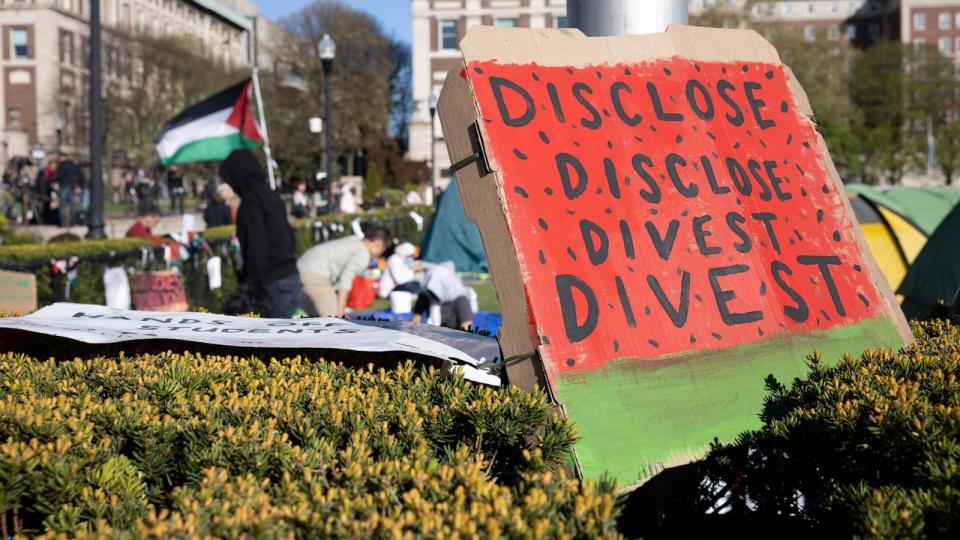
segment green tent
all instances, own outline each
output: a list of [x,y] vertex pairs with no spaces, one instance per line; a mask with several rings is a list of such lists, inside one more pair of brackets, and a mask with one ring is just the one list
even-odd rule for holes
[[950,187],[943,186],[927,187],[914,187],[896,186],[880,188],[860,183],[852,183],[844,186],[848,196],[858,195],[874,203],[890,209],[918,227],[926,235],[931,235],[954,207],[960,203],[960,190]]
[[440,200],[440,204],[427,231],[421,251],[421,259],[428,262],[439,263],[447,261],[454,261],[457,272],[487,273],[489,269],[478,230],[476,225],[466,220],[456,183],[452,181]]
[[929,238],[926,244],[908,271],[897,292],[904,297],[902,304],[903,311],[910,318],[924,317],[929,314],[933,305],[940,299],[949,304],[960,285],[960,239],[960,205],[957,205]]

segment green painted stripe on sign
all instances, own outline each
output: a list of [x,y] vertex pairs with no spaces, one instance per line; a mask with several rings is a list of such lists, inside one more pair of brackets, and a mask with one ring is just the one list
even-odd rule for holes
[[171,158],[161,163],[165,165],[207,161],[217,161],[225,159],[232,151],[243,148],[253,149],[259,147],[261,143],[244,138],[239,132],[225,136],[202,139],[186,144],[179,148]]
[[807,373],[806,358],[816,350],[823,354],[824,361],[834,363],[845,353],[856,354],[870,347],[900,348],[903,341],[893,323],[885,319],[872,319],[853,325],[807,335],[777,336],[763,341],[719,351],[684,354],[644,361],[622,359],[613,361],[602,371],[564,373],[557,380],[557,393],[566,413],[576,424],[581,440],[575,447],[584,475],[596,479],[606,472],[625,486],[630,486],[670,465],[688,462],[705,454],[715,437],[724,442],[733,442],[738,433],[761,426],[759,415],[767,393],[763,380],[771,373],[784,385]]

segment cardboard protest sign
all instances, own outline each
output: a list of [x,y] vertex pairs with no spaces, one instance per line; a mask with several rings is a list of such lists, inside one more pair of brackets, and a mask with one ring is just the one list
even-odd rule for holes
[[498,386],[501,382],[497,375],[499,352],[494,339],[449,329],[435,328],[425,329],[423,325],[370,321],[349,321],[337,318],[263,319],[226,316],[217,314],[185,312],[179,313],[123,310],[94,305],[58,303],[23,317],[0,318],[0,328],[61,337],[91,344],[104,344],[148,340],[174,340],[235,347],[295,349],[341,349],[364,352],[402,352],[436,358],[449,362],[451,369],[461,372],[468,380]]
[[37,309],[37,294],[36,279],[35,274],[0,270],[0,311],[27,313]]
[[664,34],[588,39],[575,30],[480,28],[469,31],[461,45],[466,65],[448,75],[438,107],[467,216],[479,226],[505,317],[500,336],[511,384],[546,384],[583,437],[575,448],[582,473],[595,478],[606,471],[627,485],[701,455],[716,436],[729,442],[741,431],[757,426],[768,373],[786,381],[805,372],[804,357],[819,348],[829,360],[873,346],[900,346],[912,339],[899,307],[863,242],[822,138],[816,131],[805,94],[770,44],[753,31],[673,27]]
[[171,271],[162,271],[158,272],[144,272],[132,274],[133,305],[139,310],[152,311],[186,311],[188,307],[182,279],[178,273]]

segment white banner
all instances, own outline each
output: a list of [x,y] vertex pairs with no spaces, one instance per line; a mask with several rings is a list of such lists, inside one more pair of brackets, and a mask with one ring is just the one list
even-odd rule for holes
[[101,344],[153,339],[168,339],[237,347],[311,349],[338,349],[368,352],[395,352],[416,354],[440,359],[452,363],[451,368],[462,372],[467,379],[486,384],[499,385],[501,380],[490,368],[496,358],[478,357],[436,340],[405,332],[386,328],[371,322],[354,322],[337,318],[269,319],[244,318],[205,313],[183,312],[178,313],[123,310],[94,305],[58,303],[23,317],[0,318],[0,328],[18,330],[67,338],[91,344]]

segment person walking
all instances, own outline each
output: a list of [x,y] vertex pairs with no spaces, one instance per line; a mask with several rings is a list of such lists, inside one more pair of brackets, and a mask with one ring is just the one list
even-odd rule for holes
[[221,177],[241,199],[236,221],[236,227],[242,258],[241,278],[244,285],[252,289],[265,291],[270,300],[271,308],[268,316],[274,318],[290,318],[300,303],[302,288],[295,253],[294,233],[287,219],[286,207],[279,195],[270,189],[263,170],[253,154],[247,149],[240,149],[232,152],[221,164],[219,171]]
[[388,240],[387,231],[378,227],[370,227],[363,238],[353,235],[319,244],[308,250],[298,259],[297,264],[304,282],[304,295],[302,306],[309,316],[344,316],[354,278],[368,267],[372,258],[378,258],[385,250]]
[[66,153],[60,153],[58,159],[57,176],[59,180],[60,194],[60,225],[67,228],[78,223],[79,210],[85,182],[82,170]]
[[42,203],[42,209],[40,219],[37,221],[42,224],[52,223],[56,218],[52,215],[56,206],[54,193],[58,190],[57,163],[51,160],[40,170],[35,181],[35,191],[41,199]]
[[176,214],[178,204],[180,214],[185,214],[184,210],[186,191],[183,176],[177,165],[170,165],[166,173],[167,187],[170,197],[171,213]]

